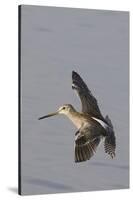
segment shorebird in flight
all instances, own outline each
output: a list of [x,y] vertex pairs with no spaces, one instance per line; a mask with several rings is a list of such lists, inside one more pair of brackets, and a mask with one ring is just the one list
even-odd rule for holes
[[56,112],[49,114],[39,118],[39,120],[56,115],[61,114],[63,114],[67,116],[73,123],[76,127],[77,128],[77,132],[75,134],[75,162],[82,162],[88,160],[93,156],[96,151],[97,147],[102,139],[104,139],[104,145],[105,153],[108,153],[112,159],[115,155],[116,141],[113,126],[111,121],[107,115],[105,118],[102,115],[100,110],[96,99],[92,94],[83,80],[80,76],[79,74],[74,71],[72,73],[72,89],[76,90],[80,98],[82,106],[82,112],[77,112],[73,106],[69,104],[65,104],[59,108]]

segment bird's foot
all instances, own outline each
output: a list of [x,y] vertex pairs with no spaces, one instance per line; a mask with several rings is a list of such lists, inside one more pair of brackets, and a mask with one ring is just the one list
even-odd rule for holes
[[75,136],[79,134],[77,133],[81,132],[78,130],[75,134]]

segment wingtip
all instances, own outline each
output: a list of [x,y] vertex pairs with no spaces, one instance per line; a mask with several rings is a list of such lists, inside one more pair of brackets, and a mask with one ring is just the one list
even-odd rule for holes
[[73,79],[74,77],[75,76],[79,76],[79,74],[75,71],[73,69],[72,74]]
[[76,73],[73,69],[72,74],[72,75]]

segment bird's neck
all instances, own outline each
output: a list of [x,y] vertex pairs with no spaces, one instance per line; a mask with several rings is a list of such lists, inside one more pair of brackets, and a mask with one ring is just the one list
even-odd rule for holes
[[67,116],[78,129],[82,126],[83,121],[82,120],[81,114],[75,110],[71,111],[67,114]]

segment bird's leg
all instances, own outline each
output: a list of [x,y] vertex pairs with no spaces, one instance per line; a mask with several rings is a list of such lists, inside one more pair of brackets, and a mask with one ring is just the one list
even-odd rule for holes
[[80,129],[78,129],[75,134],[75,140],[77,140],[77,138],[78,138],[80,133]]
[[75,137],[80,131],[79,129],[77,132],[76,130]]
[[82,126],[76,131],[75,136],[79,134],[80,135],[81,134],[82,136]]

